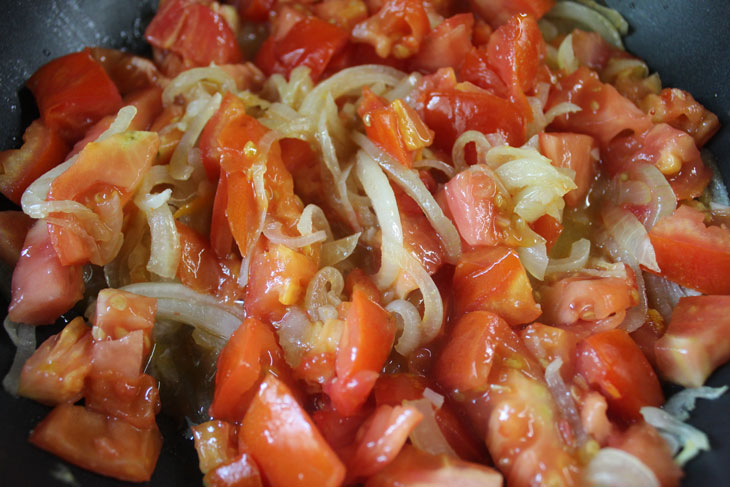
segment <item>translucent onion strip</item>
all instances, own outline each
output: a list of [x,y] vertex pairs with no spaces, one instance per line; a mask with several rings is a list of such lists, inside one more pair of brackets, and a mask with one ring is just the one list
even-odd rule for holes
[[128,285],[120,288],[124,291],[157,299],[157,320],[170,320],[188,324],[210,334],[226,339],[234,332],[245,318],[245,314],[242,308],[221,303],[214,297],[210,295],[199,293],[179,283],[170,283],[148,282]]
[[193,148],[209,119],[213,116],[220,106],[222,98],[221,93],[216,93],[211,98],[195,117],[192,121],[180,140],[173,153],[170,162],[170,175],[174,178],[180,180],[187,180],[191,175],[195,167],[188,162],[188,153]]
[[12,322],[6,316],[3,325],[11,340],[16,347],[16,352],[10,369],[2,381],[3,388],[11,395],[17,397],[21,373],[24,365],[27,360],[34,352],[36,348],[36,326]]
[[167,189],[160,193],[141,195],[134,200],[137,206],[146,214],[151,237],[150,257],[146,267],[148,271],[165,278],[172,279],[176,276],[181,254],[181,245],[174,218],[167,202],[171,194],[171,190]]
[[589,258],[591,246],[590,241],[586,239],[580,239],[572,244],[571,251],[569,256],[561,259],[551,259],[547,266],[546,273],[551,274],[551,273],[568,272],[576,271],[584,268]]
[[420,326],[421,318],[419,313],[413,304],[405,300],[393,300],[386,306],[386,310],[397,315],[396,322],[399,329],[400,335],[395,345],[396,351],[403,356],[407,356],[419,346],[420,340]]
[[549,263],[549,259],[547,255],[546,243],[543,241],[529,247],[519,247],[516,249],[521,262],[525,268],[525,270],[538,280],[543,280]]
[[341,302],[341,295],[344,289],[344,280],[340,271],[333,267],[322,267],[313,277],[308,284],[305,296],[305,307],[311,319],[315,320],[319,319],[319,308],[326,306],[338,306]]
[[580,416],[573,397],[560,372],[563,363],[561,358],[558,357],[551,361],[545,369],[545,380],[562,415],[568,422],[574,433],[577,446],[583,445],[588,439]]
[[322,246],[320,254],[320,265],[325,266],[331,266],[339,263],[345,260],[353,253],[357,246],[361,233],[359,232],[334,241],[325,242]]
[[303,236],[316,232],[315,228],[325,232],[327,240],[333,240],[333,235],[329,223],[326,216],[321,208],[314,204],[308,204],[303,210],[297,223],[297,229]]
[[647,232],[645,228],[633,214],[627,210],[613,206],[609,206],[603,208],[602,215],[604,225],[619,247],[630,261],[625,263],[634,266],[638,264],[656,272],[660,272],[656,259],[655,253]]
[[587,487],[659,487],[660,485],[653,471],[636,457],[625,451],[619,449],[606,447],[600,450],[583,471],[583,485]]
[[308,234],[295,237],[285,235],[282,231],[282,226],[280,222],[273,220],[268,220],[264,227],[263,233],[266,238],[273,243],[284,245],[292,249],[297,249],[317,243],[327,240],[327,233],[323,230],[319,230]]
[[458,458],[458,455],[449,444],[440,428],[436,419],[433,405],[427,398],[403,401],[404,406],[412,406],[422,414],[423,418],[410,433],[409,437],[414,446],[425,452],[435,455],[445,454]]
[[623,46],[620,33],[610,20],[596,10],[572,1],[562,1],[557,3],[546,15],[547,19],[561,20],[569,22],[575,26],[599,33],[607,42],[622,50]]
[[710,445],[709,440],[706,434],[693,426],[686,423],[664,410],[654,407],[642,407],[640,411],[646,422],[655,427],[670,446],[675,457],[675,460],[681,467],[701,452],[710,450]]
[[164,106],[168,106],[174,103],[175,99],[190,89],[199,82],[203,81],[216,82],[220,87],[220,91],[225,92],[227,91],[236,93],[236,83],[232,76],[219,67],[214,66],[187,69],[169,82],[162,94],[162,102]]

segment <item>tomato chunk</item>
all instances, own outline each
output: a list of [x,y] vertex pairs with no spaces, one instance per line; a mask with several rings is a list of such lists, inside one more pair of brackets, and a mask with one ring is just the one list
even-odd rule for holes
[[206,474],[203,479],[203,484],[208,487],[260,487],[263,485],[258,468],[249,453],[240,453],[233,461],[219,466]]
[[345,476],[345,467],[324,439],[310,418],[297,402],[290,389],[270,373],[261,384],[243,419],[239,434],[245,442],[254,458],[272,487],[303,487],[310,486],[335,487],[341,485]]
[[555,0],[470,0],[469,4],[480,16],[487,20],[492,27],[496,28],[508,21],[512,16],[520,14],[529,14],[538,19],[548,12],[555,4]]
[[485,310],[497,314],[513,326],[534,321],[541,313],[540,307],[535,301],[529,280],[516,252],[512,249],[505,247],[487,247],[462,254],[457,264],[453,279],[454,311],[457,316],[470,311]]
[[499,209],[496,203],[497,185],[486,172],[476,169],[469,169],[458,174],[449,181],[444,187],[447,204],[460,235],[469,245],[474,246],[482,245],[486,246],[497,245],[500,240],[500,233],[496,225]]
[[0,166],[2,170],[0,177],[0,192],[16,204],[20,205],[20,198],[27,187],[39,177],[62,162],[69,151],[69,147],[61,136],[56,131],[49,128],[40,120],[34,120],[23,134],[23,146],[19,149],[13,149],[0,152]]
[[595,334],[582,340],[577,347],[577,370],[588,382],[606,397],[609,407],[609,411],[626,421],[641,420],[640,408],[646,406],[659,406],[665,401],[655,372],[637,345],[624,330],[614,329]]
[[101,376],[110,372],[114,372],[127,379],[136,380],[139,376],[145,363],[144,344],[144,330],[135,330],[118,339],[109,339],[94,341],[92,349],[92,376]]
[[351,36],[354,41],[371,44],[379,57],[384,58],[391,56],[402,59],[412,56],[419,51],[421,43],[429,29],[429,20],[422,3],[417,0],[386,0],[375,14],[358,24],[353,28]]
[[216,420],[212,420],[207,422],[197,425],[191,427],[194,439],[195,447],[198,454],[200,470],[204,475],[221,465],[228,463],[234,460],[238,453],[237,440],[237,429],[235,425],[226,421]]
[[456,69],[460,66],[466,55],[472,48],[471,40],[474,23],[474,15],[470,13],[461,13],[444,20],[426,35],[418,52],[411,61],[413,66],[425,72],[433,72],[440,68],[449,67]]
[[558,167],[572,169],[575,173],[574,181],[577,187],[566,194],[564,197],[567,207],[575,207],[583,203],[596,175],[596,160],[594,156],[595,142],[593,138],[587,135],[570,133],[539,133],[540,152],[551,160],[552,164]]
[[144,352],[145,356],[151,352],[152,346],[152,329],[154,325],[157,308],[157,299],[114,289],[104,289],[97,294],[96,311],[93,321],[93,335],[95,340],[114,339],[119,339],[134,331],[140,330],[144,331]]
[[30,229],[34,225],[34,220],[21,211],[8,210],[6,211],[0,211],[0,260],[12,267],[17,263],[20,257],[24,242]]
[[671,320],[665,334],[656,342],[655,349],[657,364],[662,376],[673,382],[689,387],[700,387],[715,369],[730,359],[730,348],[725,338],[730,329],[730,321],[728,313],[730,306],[730,296],[693,296],[681,298],[673,311]]
[[140,429],[155,428],[155,417],[160,412],[161,406],[156,379],[146,374],[140,374],[135,379],[130,379],[114,371],[100,373],[87,377],[84,392],[85,406],[90,410],[123,420]]
[[559,328],[538,323],[533,323],[520,332],[520,337],[533,356],[543,365],[547,365],[557,358],[562,359],[561,374],[566,378],[572,378],[574,370],[574,357],[579,337],[570,331]]
[[666,123],[691,135],[698,147],[702,147],[719,129],[720,125],[717,116],[698,103],[688,92],[675,88],[665,88],[658,94],[648,94],[640,103],[640,108],[650,116],[655,123]]
[[730,294],[730,230],[722,226],[705,226],[703,213],[688,206],[680,206],[673,214],[660,220],[648,233],[654,249],[662,277],[707,294]]
[[89,127],[104,116],[116,112],[122,105],[121,95],[103,67],[94,59],[88,49],[58,58],[39,68],[26,84],[36,98],[44,125],[56,131],[68,141],[72,142],[81,138]]
[[18,393],[23,396],[28,397],[45,404],[53,405],[65,402],[73,403],[81,398],[85,379],[91,369],[91,348],[92,342],[91,331],[82,318],[77,317],[68,324],[59,334],[51,336],[42,344],[24,364],[21,374]]
[[142,482],[149,481],[154,470],[162,445],[162,438],[156,427],[143,430],[138,429],[125,421],[117,419],[76,406],[63,404],[54,409],[31,433],[29,441],[38,447],[48,451],[71,463],[100,474],[131,482]]
[[[52,244],[45,221],[39,219],[28,232],[21,255],[13,272],[12,283],[12,298],[8,313],[11,320],[29,324],[50,324],[82,298],[84,287],[81,266],[63,266]],[[39,281],[39,275],[44,277]]]

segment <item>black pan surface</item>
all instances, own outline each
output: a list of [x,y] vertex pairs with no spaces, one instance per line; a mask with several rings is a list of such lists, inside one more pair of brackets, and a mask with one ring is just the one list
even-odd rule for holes
[[[19,147],[23,130],[37,114],[31,95],[23,86],[24,81],[41,65],[56,57],[78,50],[88,45],[99,45],[140,52],[147,50],[141,36],[154,11],[156,0],[0,0],[0,43],[2,47],[0,79],[0,149]],[[608,5],[619,10],[633,27],[625,41],[628,50],[645,59],[651,69],[660,73],[664,86],[684,88],[719,117],[723,127],[709,145],[716,158],[726,183],[730,182],[730,43],[729,39],[730,3],[725,0],[671,0],[653,1],[629,0],[606,0]],[[28,432],[49,412],[48,408],[26,399],[15,399],[0,390],[0,485],[103,487],[131,485],[102,477],[67,464],[27,443]],[[727,486],[730,475],[730,394],[716,401],[699,401],[690,421],[709,435],[713,449],[687,464],[683,487]],[[201,479],[192,443],[185,435],[185,425],[161,414],[157,419],[165,438],[163,451],[150,485],[154,487],[173,486],[201,486]],[[10,366],[14,350],[6,334],[0,330],[0,375],[4,375]],[[725,366],[710,378],[708,385],[717,386],[730,383],[730,366]],[[39,341],[58,330],[49,327],[39,332]],[[10,209],[11,203],[0,200],[0,209]],[[0,302],[4,311],[7,303]]]

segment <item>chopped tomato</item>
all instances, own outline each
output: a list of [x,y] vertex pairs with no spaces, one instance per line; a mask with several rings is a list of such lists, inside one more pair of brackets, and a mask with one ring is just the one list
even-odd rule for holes
[[366,478],[376,473],[393,461],[406,442],[411,431],[423,418],[422,414],[413,406],[397,406],[381,405],[375,411],[371,417],[363,426],[358,434],[359,439],[349,466],[348,473],[352,478]]
[[422,451],[410,445],[405,445],[395,459],[381,471],[369,478],[365,484],[366,487],[397,487],[440,486],[457,485],[461,487],[503,487],[502,475],[492,468],[476,463],[466,462],[445,454],[439,455],[433,455]]
[[340,486],[345,476],[345,467],[331,448],[326,442],[308,415],[297,402],[290,389],[270,373],[261,384],[243,419],[239,435],[248,447],[251,454],[272,487],[305,487],[309,486],[334,487]]
[[144,330],[137,330],[129,333],[122,338],[101,340],[94,341],[92,348],[92,369],[90,375],[95,377],[114,372],[120,376],[132,380],[137,379],[141,373],[145,363],[144,344]]
[[568,102],[575,104],[580,107],[581,111],[564,115],[558,116],[549,127],[553,130],[582,133],[593,136],[602,147],[606,147],[616,136],[625,132],[640,134],[650,129],[652,125],[650,118],[640,110],[629,100],[620,95],[614,87],[608,84],[601,83],[596,73],[585,67],[581,67],[572,74],[560,80],[558,88],[552,91],[546,109],[551,108],[559,103]]
[[30,229],[34,225],[34,220],[21,211],[8,210],[4,211],[0,211],[0,260],[12,268],[19,260],[25,239]]
[[540,152],[549,158],[554,166],[574,170],[575,174],[574,181],[577,187],[564,196],[567,207],[575,207],[583,203],[596,175],[596,160],[594,156],[595,142],[593,138],[586,135],[570,133],[539,133]]
[[472,168],[456,175],[444,187],[448,207],[461,237],[471,246],[490,246],[497,245],[501,238],[500,231],[497,227],[496,222],[499,213],[497,185],[487,173],[477,168]]
[[191,427],[195,446],[198,455],[200,471],[205,475],[219,466],[229,463],[235,459],[238,454],[238,450],[237,427],[233,424],[225,421],[217,420],[212,420]]
[[541,313],[540,306],[535,302],[529,280],[516,252],[512,249],[505,247],[488,247],[462,254],[457,264],[453,279],[454,310],[457,317],[467,312],[481,310],[493,312],[503,318],[513,326],[534,321]]
[[294,24],[284,36],[278,39],[270,36],[260,48],[255,61],[256,65],[269,75],[280,73],[288,77],[292,70],[299,66],[307,66],[310,70],[310,76],[315,83],[322,75],[333,57],[343,50],[347,42],[347,33],[337,26],[316,17],[307,17]]
[[476,130],[483,133],[498,133],[505,137],[508,143],[513,146],[519,146],[524,142],[525,134],[525,121],[519,108],[509,101],[491,94],[487,91],[473,87],[468,90],[452,89],[445,91],[436,90],[428,92],[424,106],[424,120],[429,127],[435,131],[435,145],[443,150],[450,151],[454,142],[459,135],[469,130]]
[[472,48],[471,40],[474,23],[474,15],[470,13],[461,13],[444,20],[440,23],[426,35],[417,54],[411,60],[411,66],[424,72],[433,72],[440,68],[449,67],[456,69],[460,66],[466,55]]
[[244,301],[247,314],[262,320],[274,322],[280,320],[286,311],[286,307],[299,303],[304,297],[308,283],[317,271],[317,266],[315,261],[303,253],[291,249],[281,244],[273,245],[267,250],[253,253],[249,274],[249,280]]
[[217,257],[203,238],[189,227],[177,221],[176,226],[180,237],[181,251],[180,263],[177,273],[180,280],[183,284],[199,292],[207,293],[215,296],[223,302],[231,302],[242,297],[243,291],[237,283],[239,262],[233,259],[226,260]]
[[356,42],[368,43],[373,46],[378,56],[384,58],[391,56],[400,59],[411,57],[419,51],[421,44],[429,29],[429,20],[422,2],[418,0],[386,0],[375,14],[354,26],[350,37]]
[[337,451],[342,452],[343,449],[351,450],[359,430],[362,425],[372,412],[371,408],[361,408],[354,416],[341,416],[330,404],[326,404],[312,413],[312,419],[330,446]]
[[705,226],[703,213],[689,206],[680,206],[673,214],[660,220],[648,233],[663,277],[706,294],[730,294],[730,230],[723,226]]
[[115,112],[123,105],[120,93],[101,65],[92,57],[89,51],[85,50],[58,58],[39,68],[26,84],[33,93],[40,111],[43,122],[47,127],[58,132],[66,140],[72,142],[82,137],[87,129],[104,116]]
[[85,406],[90,410],[123,420],[140,429],[155,428],[155,416],[159,413],[161,406],[156,379],[146,374],[141,374],[132,379],[123,376],[116,372],[111,371],[92,375],[87,378],[84,390]]
[[599,33],[595,32],[586,31],[579,29],[572,30],[572,45],[575,57],[579,61],[580,65],[586,66],[591,69],[599,72],[603,70],[611,58],[629,56],[626,52],[619,49],[606,41]]
[[104,289],[97,294],[96,311],[93,321],[93,335],[95,340],[119,339],[136,330],[142,330],[144,334],[144,353],[146,357],[152,351],[152,330],[155,323],[157,308],[157,299],[114,289]]
[[[48,200],[74,200],[96,210],[104,222],[104,214],[113,213],[105,219],[121,218],[119,206],[127,202],[154,161],[159,145],[159,138],[156,133],[132,131],[114,135],[100,142],[89,143],[81,152],[77,160],[51,183]],[[78,217],[72,214],[60,214],[53,217],[54,223],[49,223],[49,232],[59,259],[65,265],[83,264],[90,261],[98,265],[104,265],[114,257],[116,235],[104,241],[96,238],[94,229],[85,227]],[[121,226],[121,221],[115,224]]]
[[360,408],[367,398],[392,348],[396,331],[395,324],[387,311],[369,297],[365,291],[356,286],[352,293],[352,300],[345,317],[345,328],[338,347],[336,365],[337,379],[329,386],[329,394],[338,412],[344,416],[352,415]]
[[529,224],[530,228],[545,239],[546,249],[548,254],[559,238],[563,230],[563,225],[556,219],[550,215],[544,213],[540,218]]
[[85,379],[91,369],[91,330],[84,322],[82,318],[78,317],[73,320],[59,333],[48,338],[33,354],[25,363],[21,373],[18,392],[22,396],[31,398],[45,404],[53,405],[65,402],[73,403],[81,397]]
[[625,451],[637,458],[654,473],[661,487],[678,487],[683,474],[680,466],[674,461],[672,453],[667,442],[654,427],[644,422],[639,423],[631,426],[626,430],[609,438],[609,446]]
[[229,463],[221,465],[204,475],[203,484],[208,487],[262,487],[262,482],[258,467],[249,453],[242,453]]
[[183,131],[174,125],[182,118],[184,112],[183,108],[178,105],[171,105],[164,108],[160,114],[152,123],[149,129],[151,131],[158,132],[160,139],[160,145],[157,156],[156,163],[161,165],[169,162],[174,151],[183,135]]
[[140,430],[125,421],[87,410],[80,406],[63,404],[56,407],[31,433],[29,441],[35,445],[71,463],[100,474],[131,482],[148,482],[152,476],[162,445],[162,438],[156,426],[150,429]]
[[231,336],[218,358],[215,393],[209,412],[214,418],[240,422],[256,392],[257,386],[269,371],[280,376],[286,366],[283,360],[283,353],[276,340],[274,333],[267,325],[253,318],[247,318]]
[[19,149],[13,149],[0,152],[0,192],[16,204],[20,205],[20,198],[27,187],[39,177],[62,162],[70,148],[56,130],[48,128],[40,119],[32,122],[25,131],[23,135],[23,146]]
[[[38,220],[28,232],[19,260],[13,272],[12,283],[12,297],[8,312],[9,318],[14,321],[29,324],[51,324],[63,313],[67,311],[83,297],[84,286],[81,266],[63,266],[54,248],[44,220]],[[38,276],[44,276],[39,281]]]
[[[161,6],[145,31],[145,38],[152,46],[175,53],[181,57],[183,69],[198,66],[206,66],[212,63],[220,65],[242,61],[242,54],[237,42],[235,34],[218,9],[219,5],[215,2],[191,0],[169,0]],[[178,73],[166,73],[171,75]]]
[[637,345],[624,330],[614,329],[592,335],[579,342],[577,348],[577,370],[593,388],[594,387],[606,397],[609,407],[609,411],[625,421],[633,421],[641,419],[640,408],[646,406],[659,406],[665,401],[655,372]]
[[655,349],[656,342],[665,334],[667,325],[662,316],[657,310],[650,308],[647,313],[646,321],[637,329],[629,334],[637,344],[654,368],[657,368]]
[[458,70],[459,80],[466,81],[486,90],[492,94],[504,98],[509,97],[509,91],[507,87],[490,63],[486,48],[479,48],[473,47],[464,56],[461,64]]
[[693,296],[680,299],[672,314],[671,320],[665,334],[656,342],[655,351],[658,368],[662,376],[671,381],[689,387],[700,387],[715,369],[730,359],[730,346],[725,338],[730,329],[730,296]]
[[220,174],[213,203],[210,226],[210,233],[209,238],[210,246],[217,257],[224,259],[229,257],[233,249],[233,236],[226,213],[228,202],[228,183],[226,173],[224,172]]
[[565,378],[572,378],[574,371],[574,359],[576,348],[578,341],[578,336],[570,331],[559,328],[538,323],[533,323],[520,332],[520,336],[523,342],[533,356],[544,366],[546,366],[558,357],[562,360],[561,373]]
[[137,91],[155,87],[159,88],[163,87],[165,79],[154,64],[149,59],[141,57],[119,50],[100,47],[87,48],[94,59],[100,63],[119,90],[121,95],[126,95]]
[[640,103],[640,108],[646,112],[655,123],[666,123],[677,129],[687,132],[694,140],[698,148],[702,146],[718,131],[720,126],[717,116],[708,110],[694,99],[688,92],[675,88],[665,88],[658,95],[652,94],[645,97]]
[[529,14],[538,19],[550,10],[555,4],[555,0],[470,0],[469,4],[480,16],[487,20],[492,27],[496,28],[508,21],[513,16],[519,14]]
[[366,19],[368,15],[368,9],[366,3],[361,0],[324,0],[323,2],[312,5],[312,7],[316,16],[339,27],[349,33],[355,25],[361,21]]
[[251,0],[249,1],[242,1],[238,2],[238,11],[242,18],[259,22],[264,22],[269,18],[269,14],[276,4],[276,0]]

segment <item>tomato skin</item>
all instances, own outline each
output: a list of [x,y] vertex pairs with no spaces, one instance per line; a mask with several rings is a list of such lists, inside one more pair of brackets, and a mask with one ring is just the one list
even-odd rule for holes
[[154,428],[156,424],[155,419],[161,408],[156,379],[146,374],[141,374],[135,379],[129,379],[116,372],[111,371],[97,374],[87,377],[84,390],[85,406],[90,410],[123,420],[140,429]]
[[18,393],[23,396],[50,405],[66,402],[72,403],[81,398],[85,379],[91,369],[91,348],[92,340],[90,328],[85,324],[82,318],[78,317],[73,320],[59,333],[48,338],[33,354],[25,363],[21,373]]
[[549,133],[541,132],[539,138],[540,152],[551,160],[552,164],[558,167],[572,169],[575,173],[575,181],[577,188],[567,193],[564,197],[567,207],[576,207],[583,203],[596,175],[595,159],[592,154],[596,146],[594,139],[588,135],[569,133]]
[[538,19],[550,10],[555,4],[555,0],[469,0],[470,7],[474,10],[490,24],[495,29],[506,22],[515,15],[524,14],[529,14]]
[[550,215],[544,214],[536,220],[529,224],[530,228],[545,239],[546,249],[548,254],[559,238],[564,228],[562,224],[556,219]]
[[413,487],[429,485],[438,486],[457,485],[461,487],[502,487],[502,478],[501,474],[489,467],[476,463],[465,462],[448,455],[432,455],[422,451],[411,445],[405,445],[396,458],[384,469],[368,479],[364,486],[369,487]]
[[297,402],[290,389],[270,373],[261,384],[243,419],[239,433],[266,478],[272,487],[285,487],[310,486],[335,487],[341,485],[345,477],[345,467],[324,439],[310,418]]
[[97,294],[96,311],[93,321],[94,326],[92,331],[95,340],[118,339],[133,331],[140,330],[144,331],[144,352],[145,356],[151,352],[152,346],[152,331],[157,310],[157,300],[155,299],[115,289],[103,289]]
[[145,38],[152,46],[169,51],[181,56],[185,67],[206,66],[212,62],[219,65],[240,62],[243,57],[234,33],[222,15],[212,8],[214,2],[190,0],[171,0],[164,3],[150,23],[145,31]]
[[707,294],[730,294],[730,230],[721,226],[705,226],[703,213],[688,206],[680,206],[673,214],[660,220],[649,232],[649,237],[654,248],[662,276],[672,281]]
[[700,387],[715,369],[730,359],[730,348],[724,338],[730,328],[730,321],[727,314],[730,304],[730,296],[693,296],[681,298],[673,311],[671,320],[665,334],[655,343],[655,354],[658,367],[662,376],[671,381],[689,387]]
[[58,405],[32,432],[29,439],[32,444],[76,465],[100,474],[131,482],[142,482],[149,481],[154,470],[162,445],[162,438],[156,427],[149,429],[141,430],[124,421],[69,404]]
[[30,217],[21,211],[8,210],[4,211],[0,211],[0,260],[13,268],[20,257],[24,242],[27,235],[34,222]]
[[541,313],[540,306],[535,302],[530,282],[517,254],[513,249],[505,247],[486,247],[462,254],[458,262],[453,278],[454,312],[457,317],[467,312],[481,310],[493,312],[503,318],[513,326],[534,321]]
[[62,137],[54,130],[48,127],[39,119],[34,121],[26,129],[23,135],[23,146],[19,149],[13,149],[0,152],[0,166],[2,170],[0,177],[0,192],[17,205],[20,205],[20,198],[27,187],[39,177],[62,162],[69,151],[69,147]]
[[38,69],[26,84],[33,94],[39,107],[42,121],[49,129],[57,131],[63,138],[70,142],[80,139],[86,130],[103,116],[114,113],[123,105],[120,93],[101,65],[95,61],[87,49],[55,59]]
[[449,67],[456,69],[460,66],[466,55],[472,48],[471,40],[474,23],[474,15],[470,13],[461,13],[445,19],[425,36],[418,52],[411,60],[411,65],[417,69],[427,73],[433,72],[440,68]]
[[499,210],[495,202],[497,194],[497,186],[488,173],[475,169],[463,171],[452,178],[444,187],[447,204],[460,235],[471,247],[480,245],[489,246],[498,245],[501,236],[496,226],[496,221]]
[[606,397],[610,412],[627,422],[641,420],[640,408],[646,406],[660,406],[664,399],[658,379],[653,369],[637,345],[624,330],[614,329],[589,336],[577,344],[577,372],[582,375],[590,385],[594,387]]
[[266,40],[257,54],[255,62],[257,66],[269,76],[275,73],[280,73],[288,77],[293,69],[299,66],[309,67],[312,80],[316,82],[322,75],[330,62],[337,54],[343,50],[347,42],[347,34],[343,29],[315,17],[306,17],[293,25],[282,38],[276,39],[272,36]]
[[276,340],[274,333],[267,325],[253,318],[247,318],[231,336],[218,358],[215,392],[210,409],[210,415],[217,419],[221,419],[233,422],[240,421],[246,412],[258,385],[269,370],[277,374],[286,373],[286,365],[283,359],[283,353]]
[[[13,272],[12,283],[12,297],[8,313],[11,320],[29,324],[51,324],[63,313],[67,311],[83,297],[84,286],[81,267],[62,265],[54,248],[44,220],[39,220],[31,228],[26,237],[21,255]],[[39,276],[43,276],[43,280],[39,281]]]
[[354,26],[350,35],[354,42],[369,43],[380,58],[387,58],[391,56],[400,59],[411,57],[419,51],[421,44],[429,29],[429,22],[427,14],[421,2],[416,0],[386,0],[375,14]]

